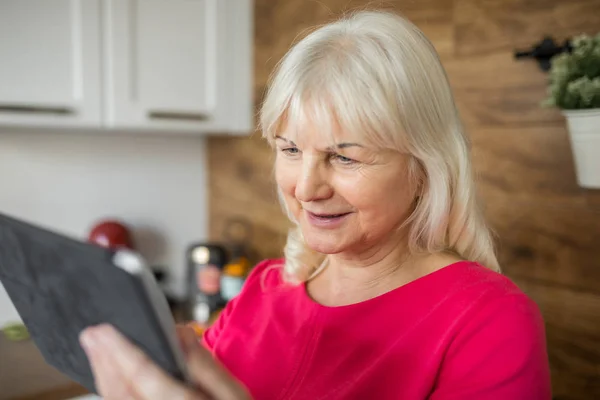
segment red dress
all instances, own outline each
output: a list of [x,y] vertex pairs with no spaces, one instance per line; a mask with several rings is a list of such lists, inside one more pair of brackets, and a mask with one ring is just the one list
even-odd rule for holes
[[473,262],[458,262],[370,300],[348,306],[328,307],[314,302],[307,294],[304,285],[294,286],[282,282],[280,271],[282,260],[265,260],[255,267],[238,296],[231,301],[215,323],[203,336],[203,343],[226,368],[243,383],[256,400],[294,399],[311,400],[326,399],[481,400],[547,400],[552,397],[544,325],[538,307],[506,277]]

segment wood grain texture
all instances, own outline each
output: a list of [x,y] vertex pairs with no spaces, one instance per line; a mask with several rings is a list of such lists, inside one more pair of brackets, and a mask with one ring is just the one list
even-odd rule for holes
[[248,220],[252,227],[252,238],[250,244],[255,253],[252,261],[256,262],[261,259],[281,256],[286,234],[289,224],[287,218],[282,212],[277,199],[273,176],[273,152],[257,134],[245,139],[233,138],[212,138],[208,155],[210,170],[209,178],[210,192],[210,235],[213,240],[225,240],[224,232],[227,222],[232,218],[242,218]]
[[516,283],[538,304],[546,322],[547,339],[553,384],[553,398],[563,400],[587,400],[600,398],[600,380],[598,376],[600,369],[600,325],[598,321],[598,310],[600,310],[600,295],[593,293],[580,292],[554,285],[546,285],[529,279],[515,279]]
[[[404,0],[400,1],[310,0],[255,0],[255,101],[258,112],[271,71],[299,35],[344,13],[358,9],[388,9],[405,15],[424,31],[438,51],[448,74],[460,112],[472,142],[474,165],[478,176],[479,188],[490,224],[497,233],[499,256],[505,273],[516,281],[540,305],[547,323],[548,346],[552,369],[555,398],[563,400],[600,398],[600,190],[585,190],[577,187],[569,140],[564,119],[558,110],[539,108],[545,96],[547,77],[533,60],[514,60],[513,51],[539,42],[546,33],[560,39],[584,32],[593,33],[600,30],[600,0]],[[209,194],[211,239],[223,240],[222,229],[230,217],[244,216],[253,224],[254,232],[251,242],[256,259],[281,256],[289,223],[277,203],[272,176],[272,152],[257,132],[250,138],[209,138]]]
[[495,126],[469,125],[468,130],[472,145],[472,158],[482,196],[488,202],[503,202],[507,204],[528,203],[549,207],[581,208],[583,210],[600,211],[600,190],[591,190],[582,188],[577,185],[574,163],[569,136],[562,122],[550,125],[540,124],[517,126],[499,124]]
[[558,204],[585,206],[587,191],[577,185],[570,144],[567,132],[561,124],[548,126],[542,125],[536,126],[512,127],[508,126],[498,127],[473,126],[469,131],[472,143],[473,164],[480,181],[480,186],[485,198],[504,199],[508,202],[534,201],[549,205]]
[[517,127],[546,124],[563,124],[564,119],[558,110],[550,108],[541,108],[540,103],[546,97],[547,75],[540,71],[536,63],[530,60],[516,61],[509,51],[500,51],[495,53],[465,57],[456,57],[443,60],[443,64],[447,72],[463,119],[468,126],[505,126],[509,125]]
[[583,33],[596,33],[600,28],[600,5],[597,0],[577,0],[573,1],[555,0],[455,0],[454,16],[456,40],[455,48],[458,56],[469,56],[481,53],[492,53],[500,50],[512,51],[517,48],[530,48],[532,44],[536,43],[545,35],[551,35],[561,41],[569,37]]
[[583,207],[574,207],[542,205],[531,202],[505,201],[487,201],[488,219],[498,238],[498,251],[503,271],[513,278],[521,277],[564,287],[579,291],[583,290],[600,294],[600,290],[597,279],[600,262],[598,254],[598,243],[600,243],[600,211],[589,210]]

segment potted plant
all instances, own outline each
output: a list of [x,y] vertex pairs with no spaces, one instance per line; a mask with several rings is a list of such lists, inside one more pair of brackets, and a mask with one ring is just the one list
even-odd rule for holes
[[600,188],[600,33],[593,37],[584,34],[574,38],[571,44],[572,50],[555,56],[551,59],[551,67],[549,73],[549,80],[548,97],[543,104],[560,108],[566,119],[574,158],[578,184],[582,187],[589,188]]

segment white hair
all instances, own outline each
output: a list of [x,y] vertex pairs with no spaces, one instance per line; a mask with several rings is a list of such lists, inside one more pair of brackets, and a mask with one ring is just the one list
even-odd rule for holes
[[[420,187],[414,211],[404,225],[409,227],[409,248],[412,253],[451,251],[465,259],[478,262],[495,271],[499,270],[492,237],[477,203],[475,181],[470,159],[470,146],[459,117],[446,74],[432,44],[414,24],[396,14],[380,11],[360,11],[316,29],[292,47],[278,65],[272,77],[259,117],[263,135],[273,147],[275,138],[285,127],[296,126],[304,119],[309,118],[326,132],[330,132],[334,121],[345,132],[359,137],[378,148],[392,149],[412,156],[409,173]],[[279,196],[283,207],[296,226],[290,230],[284,252],[285,258],[284,273],[289,279],[299,282],[309,280],[324,262],[326,255],[315,252],[306,245],[299,227]]]

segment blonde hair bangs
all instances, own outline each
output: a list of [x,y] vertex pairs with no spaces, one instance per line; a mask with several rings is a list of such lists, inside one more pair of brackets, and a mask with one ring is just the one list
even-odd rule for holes
[[[299,56],[303,54],[290,54],[279,67],[280,74],[275,76],[264,104],[261,119],[264,136],[272,146],[276,136],[284,132],[301,132],[300,126],[308,122],[313,126],[318,126],[321,133],[334,142],[333,133],[336,129],[341,130],[351,137],[355,137],[375,148],[406,148],[405,135],[399,135],[394,132],[398,126],[396,104],[378,99],[389,98],[388,88],[384,87],[372,71],[365,71],[359,59],[355,60],[356,54],[348,49],[330,49],[341,54],[330,54],[328,58],[312,60],[308,59],[296,60],[294,56]],[[372,100],[368,107],[364,107],[366,98]],[[357,81],[354,77],[363,74],[363,79]],[[303,49],[295,48],[298,53]]]

